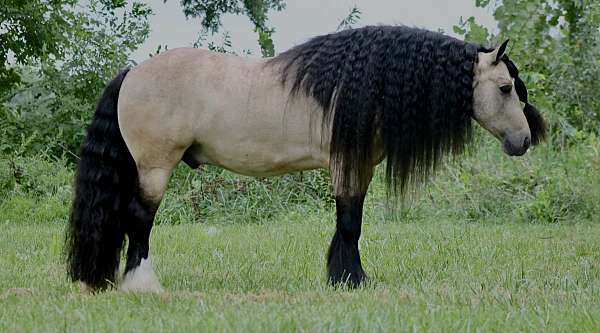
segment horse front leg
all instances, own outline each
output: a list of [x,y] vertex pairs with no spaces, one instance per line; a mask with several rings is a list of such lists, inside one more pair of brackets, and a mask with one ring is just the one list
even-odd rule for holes
[[358,245],[361,232],[362,216],[365,193],[361,193],[354,196],[336,196],[336,209],[337,215],[336,230],[331,243],[328,254],[328,268],[329,282],[334,285],[342,283],[346,283],[351,287],[357,287],[365,280],[366,275],[362,267]]
[[357,287],[367,278],[362,266],[359,251],[359,241],[361,234],[361,230],[364,200],[373,174],[372,168],[363,173],[361,177],[356,177],[351,181],[349,186],[344,184],[344,177],[337,177],[335,176],[339,169],[332,168],[332,173],[334,181],[334,185],[336,196],[336,230],[330,245],[327,260],[328,275],[329,281],[332,285],[337,285],[343,283],[351,287]]

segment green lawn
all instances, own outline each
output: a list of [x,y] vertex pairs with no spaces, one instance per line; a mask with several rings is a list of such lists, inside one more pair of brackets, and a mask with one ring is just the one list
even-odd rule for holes
[[153,258],[160,280],[167,291],[161,294],[128,294],[112,291],[96,295],[85,295],[67,281],[61,258],[63,225],[0,223],[0,332],[105,331],[240,331],[443,331],[600,331],[600,226],[588,222],[542,225],[538,224],[447,221],[426,221],[410,223],[366,223],[361,244],[364,265],[371,282],[359,290],[335,290],[325,283],[325,253],[333,228],[333,211],[303,216],[296,214],[263,224],[209,224],[160,225],[154,228],[152,243]]

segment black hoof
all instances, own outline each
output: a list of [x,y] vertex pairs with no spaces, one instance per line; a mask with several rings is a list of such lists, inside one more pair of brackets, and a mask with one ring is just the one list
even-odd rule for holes
[[349,272],[345,270],[340,271],[336,272],[330,272],[329,277],[329,282],[333,287],[342,286],[346,286],[350,288],[358,288],[366,281],[367,277],[364,271],[360,268],[361,269],[354,272]]

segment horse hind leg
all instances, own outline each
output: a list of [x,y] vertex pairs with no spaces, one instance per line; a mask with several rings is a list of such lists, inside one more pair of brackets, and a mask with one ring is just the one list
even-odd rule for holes
[[126,232],[128,239],[127,261],[123,278],[119,288],[123,291],[144,292],[159,292],[163,290],[161,285],[154,271],[149,254],[149,241],[154,219],[156,213],[172,172],[172,168],[138,167],[139,181],[139,190],[128,207],[130,218]]

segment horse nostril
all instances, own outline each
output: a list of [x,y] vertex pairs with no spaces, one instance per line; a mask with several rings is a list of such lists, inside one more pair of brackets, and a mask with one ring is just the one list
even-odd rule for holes
[[523,146],[525,149],[529,148],[531,142],[529,137],[527,137],[524,139]]

